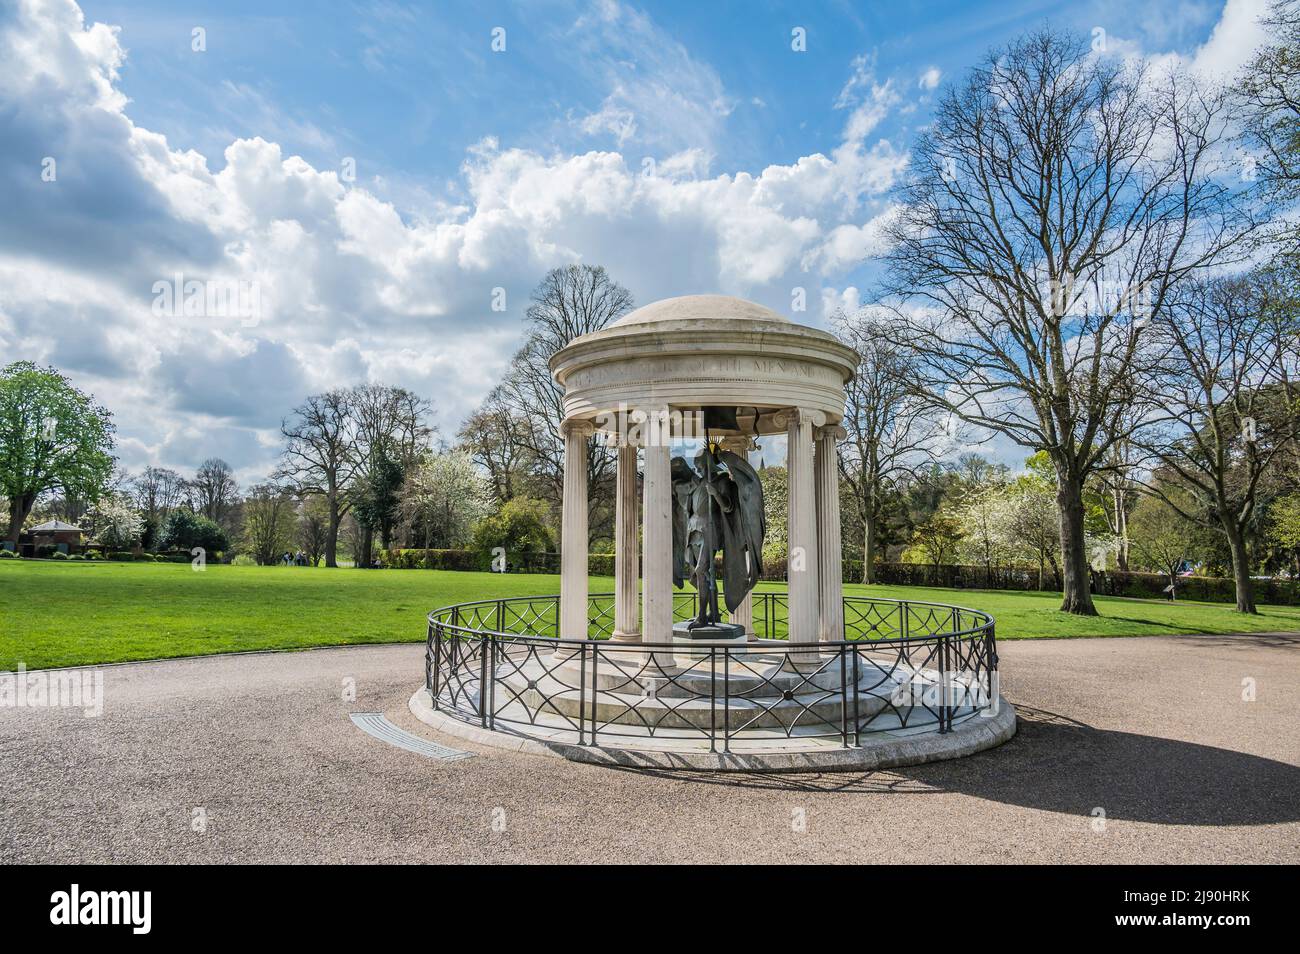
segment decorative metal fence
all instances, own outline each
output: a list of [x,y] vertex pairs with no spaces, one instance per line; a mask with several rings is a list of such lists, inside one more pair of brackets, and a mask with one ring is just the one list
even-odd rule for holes
[[[608,640],[613,628],[613,595],[590,596],[588,639],[558,639],[559,596],[505,598],[447,606],[429,615],[425,681],[435,708],[485,728],[520,731],[556,741],[613,745],[649,739],[707,743],[710,751],[731,751],[734,743],[788,739],[837,741],[842,747],[860,745],[865,733],[894,730],[947,732],[962,721],[995,711],[997,703],[997,656],[993,617],[975,610],[941,604],[844,596],[844,639],[835,642],[795,643],[787,642],[788,594],[768,591],[753,593],[753,627],[757,641],[746,644],[622,643]],[[691,619],[695,608],[693,593],[676,594],[674,619]]]

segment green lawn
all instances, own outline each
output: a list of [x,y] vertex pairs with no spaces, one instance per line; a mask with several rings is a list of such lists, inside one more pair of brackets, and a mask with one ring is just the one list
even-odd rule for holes
[[[558,593],[558,577],[546,575],[512,575],[412,570],[371,571],[215,566],[196,573],[186,564],[4,561],[0,563],[0,671],[21,663],[36,668],[261,649],[422,640],[428,610],[452,603],[505,596]],[[952,603],[988,611],[996,617],[998,637],[1107,636],[1278,630],[1300,630],[1300,608],[1266,606],[1258,617],[1243,617],[1221,604],[1099,598],[1101,618],[1074,618],[1058,613],[1055,594],[849,585],[845,592]],[[611,578],[592,578],[592,592],[611,592]]]

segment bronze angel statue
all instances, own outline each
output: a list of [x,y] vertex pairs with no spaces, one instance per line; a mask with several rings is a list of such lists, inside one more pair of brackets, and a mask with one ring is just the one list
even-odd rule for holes
[[691,466],[682,456],[672,458],[674,583],[679,589],[688,578],[697,589],[699,602],[697,616],[689,625],[690,629],[721,624],[715,563],[716,552],[722,550],[723,592],[728,612],[733,612],[753,588],[761,572],[761,556],[765,527],[762,487],[758,475],[744,458],[707,441]]

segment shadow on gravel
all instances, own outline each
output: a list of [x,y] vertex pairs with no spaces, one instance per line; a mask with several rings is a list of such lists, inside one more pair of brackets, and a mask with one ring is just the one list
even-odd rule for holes
[[1175,825],[1260,825],[1300,821],[1300,767],[1266,758],[1199,744],[1095,728],[1046,711],[1017,707],[1020,718],[1017,735],[1002,747],[963,759],[869,773],[771,774],[630,770],[694,784],[710,784],[785,791],[854,794],[919,794],[958,793],[995,802],[1088,817],[1099,807],[1108,819]]
[[1196,635],[1193,641],[1183,644],[1203,647],[1208,645],[1231,648],[1250,648],[1260,646],[1271,648],[1293,649],[1300,648],[1300,633],[1280,632],[1262,632],[1258,633],[1223,635]]

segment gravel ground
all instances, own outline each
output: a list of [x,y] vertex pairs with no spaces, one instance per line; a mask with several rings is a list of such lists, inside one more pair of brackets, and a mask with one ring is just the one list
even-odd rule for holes
[[[406,700],[422,678],[422,646],[403,645],[233,656],[106,667],[104,715],[87,719],[79,710],[0,708],[0,861],[9,862],[1028,862],[1300,862],[1300,635],[1023,641],[1002,643],[1003,691],[1021,712],[1020,733],[1004,747],[962,760],[885,772],[806,775],[709,775],[616,770],[478,747],[434,734],[407,713]],[[383,710],[399,726],[477,754],[446,764],[387,745],[357,730],[348,713]],[[1243,701],[1245,679],[1254,679],[1256,701]],[[205,831],[193,830],[196,808],[207,818]],[[343,698],[347,680],[355,681],[356,700]]]

